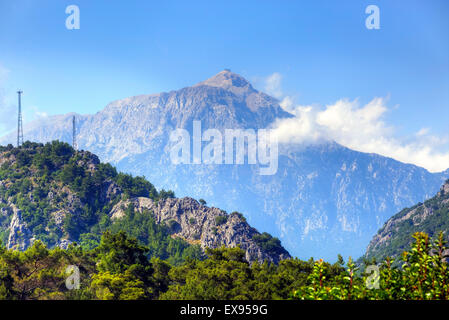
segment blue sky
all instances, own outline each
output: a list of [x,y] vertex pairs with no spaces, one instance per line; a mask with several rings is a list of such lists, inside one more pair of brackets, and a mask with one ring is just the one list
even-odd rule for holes
[[[178,89],[206,79],[225,68],[229,68],[253,82],[257,88],[264,89],[266,78],[275,73],[280,75],[282,95],[291,97],[300,105],[318,104],[324,106],[345,98],[352,100],[357,98],[362,106],[376,97],[385,97],[387,109],[381,119],[394,128],[397,136],[409,139],[422,129],[436,137],[446,137],[449,133],[449,1],[266,1],[89,1],[80,0],[62,1],[0,0],[0,107],[9,111],[16,102],[16,89],[21,88],[24,92],[25,121],[39,116],[71,112],[94,113],[102,109],[108,102],[129,96]],[[365,8],[372,3],[380,8],[380,30],[368,30],[365,26]],[[73,3],[80,8],[80,30],[67,30],[65,8]],[[9,113],[0,111],[0,134],[10,128]]]

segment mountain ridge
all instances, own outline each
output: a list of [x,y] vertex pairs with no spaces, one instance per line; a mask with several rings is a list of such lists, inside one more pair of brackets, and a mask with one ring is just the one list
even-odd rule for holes
[[[304,258],[316,256],[331,260],[336,258],[336,251],[345,256],[361,256],[371,238],[387,219],[403,208],[431,197],[449,176],[449,170],[441,173],[430,173],[425,169],[374,154],[357,152],[332,142],[303,146],[279,145],[278,170],[274,176],[259,176],[259,165],[172,165],[169,154],[171,145],[169,139],[170,131],[179,128],[186,129],[192,136],[192,121],[199,120],[204,130],[212,128],[222,131],[227,128],[240,129],[265,129],[277,119],[292,116],[281,108],[277,100],[242,83],[245,90],[239,95],[224,88],[205,85],[200,82],[193,86],[155,95],[142,95],[114,101],[96,114],[79,117],[77,141],[80,148],[89,150],[98,155],[102,161],[113,163],[122,171],[148,177],[159,188],[173,189],[177,195],[206,199],[211,205],[231,211],[237,209],[245,214],[249,222],[257,228],[265,230],[280,238],[291,254]],[[25,125],[25,138],[42,142],[57,140],[71,142],[71,116],[48,119],[42,125],[36,124],[29,130]],[[225,72],[220,76],[225,78],[232,75]],[[7,138],[1,138],[0,142],[6,143]]]
[[397,257],[410,246],[412,239],[412,235],[416,232],[423,232],[432,237],[437,238],[439,232],[443,232],[446,240],[449,240],[449,179],[441,187],[437,194],[423,203],[420,202],[409,208],[405,208],[390,218],[377,233],[372,239],[367,247],[364,257],[369,260],[374,258],[379,261],[387,257]]

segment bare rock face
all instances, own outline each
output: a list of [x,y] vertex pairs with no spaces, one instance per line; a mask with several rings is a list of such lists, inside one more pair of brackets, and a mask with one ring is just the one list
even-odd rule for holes
[[[443,197],[449,195],[449,179],[441,188],[438,194],[438,196]],[[444,200],[447,202],[449,199]]]
[[107,180],[102,184],[101,202],[105,203],[110,201],[116,196],[122,193],[121,189],[116,183],[111,180]]
[[66,249],[67,249],[72,242],[69,240],[67,239],[63,239],[59,241],[58,247],[65,250]]
[[59,210],[52,213],[51,214],[53,218],[55,223],[58,227],[62,228],[64,221],[65,218],[67,213],[65,210]]
[[240,246],[240,248],[246,251],[246,259],[250,262],[267,260],[276,263],[283,259],[291,258],[288,252],[284,249],[273,252],[264,251],[252,237],[260,234],[257,230],[249,226],[243,217],[236,213],[228,214],[224,211],[213,207],[208,207],[191,198],[186,197],[181,199],[173,198],[161,200],[157,203],[148,198],[139,197],[124,201],[120,201],[110,212],[111,219],[119,219],[125,215],[125,208],[132,204],[136,212],[141,212],[146,209],[153,213],[157,223],[164,223],[169,227],[172,232],[174,237],[179,237],[193,244],[199,244],[202,248],[233,247]]
[[11,204],[10,207],[13,212],[13,214],[9,228],[9,236],[7,244],[7,249],[13,249],[24,250],[30,246],[33,243],[34,239],[32,236],[30,231],[27,227],[26,223],[22,221],[21,210],[17,208],[14,204]]

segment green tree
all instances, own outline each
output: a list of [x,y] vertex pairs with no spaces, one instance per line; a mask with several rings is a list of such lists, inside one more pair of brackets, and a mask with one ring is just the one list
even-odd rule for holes
[[172,268],[169,273],[172,282],[167,292],[161,295],[161,299],[197,299],[201,300],[208,299],[216,300],[229,299],[251,299],[251,269],[248,263],[245,259],[245,252],[239,248],[226,248],[222,247],[217,249],[207,249],[206,252],[208,259],[201,261],[192,260],[178,267]]
[[98,273],[94,274],[92,278],[91,288],[99,299],[113,300],[124,299],[148,299],[152,297],[153,293],[153,283],[152,279],[153,269],[151,264],[148,260],[146,254],[147,248],[140,245],[136,239],[130,238],[123,232],[117,234],[113,234],[106,232],[102,237],[100,245],[95,250],[99,260],[97,265]]

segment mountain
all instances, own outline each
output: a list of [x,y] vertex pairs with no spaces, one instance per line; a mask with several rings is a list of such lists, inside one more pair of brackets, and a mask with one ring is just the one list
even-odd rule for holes
[[404,209],[389,219],[373,238],[367,248],[365,256],[368,259],[375,258],[378,262],[388,256],[395,257],[399,256],[403,251],[408,250],[413,239],[411,236],[416,232],[424,232],[436,239],[440,231],[444,233],[446,241],[448,240],[449,230],[449,179],[441,188],[439,192],[432,198],[427,200],[423,203],[419,203],[412,207]]
[[97,246],[102,233],[107,230],[116,231],[123,230],[150,246],[159,257],[173,256],[173,248],[177,248],[179,254],[195,249],[188,249],[189,245],[205,248],[230,247],[240,246],[246,253],[246,258],[249,262],[269,260],[276,263],[290,256],[277,239],[266,233],[261,234],[255,229],[249,226],[242,214],[235,212],[229,214],[217,208],[207,206],[202,199],[201,203],[191,198],[174,198],[173,193],[165,190],[157,191],[152,184],[143,178],[119,173],[111,165],[101,163],[97,156],[89,152],[73,150],[68,144],[57,142],[49,143],[45,145],[27,142],[20,148],[0,147],[0,235],[7,248],[25,250],[37,239],[42,240],[46,245],[65,247],[75,241],[86,247]]
[[[173,145],[169,134],[180,127],[193,136],[193,120],[201,121],[202,130],[217,129],[222,133],[227,129],[260,129],[269,127],[275,119],[293,116],[281,108],[277,100],[253,88],[247,80],[226,69],[206,81],[179,90],[156,94],[135,96],[112,102],[94,115],[77,115],[77,139],[79,147],[97,154],[102,161],[112,163],[122,171],[144,176],[151,180],[158,188],[173,189],[177,195],[204,199],[212,205],[231,212],[236,210],[245,214],[251,225],[279,237],[290,253],[301,258],[320,257],[335,261],[338,252],[346,257],[362,255],[371,238],[387,219],[403,208],[431,197],[449,176],[449,170],[441,173],[431,173],[422,168],[377,155],[357,152],[331,141],[313,145],[279,145],[278,170],[274,175],[260,175],[261,164],[201,164],[173,164],[170,157],[170,151]],[[25,126],[25,140],[45,142],[56,140],[71,142],[72,114],[54,116]],[[4,144],[15,141],[13,135],[0,138],[0,143]]]

